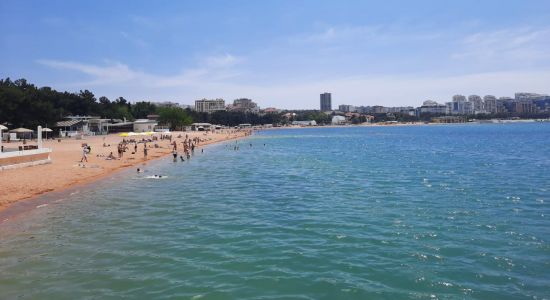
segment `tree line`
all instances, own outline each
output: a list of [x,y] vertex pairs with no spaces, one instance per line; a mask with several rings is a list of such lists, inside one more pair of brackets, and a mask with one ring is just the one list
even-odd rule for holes
[[141,119],[153,114],[159,115],[159,122],[174,129],[196,122],[205,122],[216,124],[233,126],[244,123],[255,125],[279,123],[282,117],[278,114],[261,115],[242,112],[221,111],[210,114],[197,112],[189,109],[185,109],[175,106],[160,106],[154,103],[143,101],[131,103],[122,97],[111,100],[103,96],[97,98],[90,90],[81,90],[77,93],[57,91],[49,87],[38,87],[24,79],[11,80],[8,78],[0,80],[0,123],[10,124],[10,128],[21,127],[34,128],[38,125],[52,127],[59,121],[70,115],[91,116],[96,116],[106,119],[116,119],[132,121],[136,119]]

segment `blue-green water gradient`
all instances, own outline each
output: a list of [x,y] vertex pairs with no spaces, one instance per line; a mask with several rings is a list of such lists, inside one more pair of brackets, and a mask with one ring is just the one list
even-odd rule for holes
[[[112,178],[63,196],[0,225],[0,299],[405,299],[546,299],[550,296],[550,123],[525,124],[296,129],[264,131],[237,143],[239,150],[235,151],[235,141],[207,147],[202,155],[199,150],[190,161],[174,163],[168,158],[147,165],[145,175],[128,171],[116,174]],[[165,179],[146,179],[153,174],[167,175]]]

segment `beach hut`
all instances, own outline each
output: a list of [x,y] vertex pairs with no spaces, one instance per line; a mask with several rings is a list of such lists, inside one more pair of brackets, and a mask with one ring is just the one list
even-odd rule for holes
[[29,139],[32,138],[33,130],[25,128],[17,128],[9,131],[11,133],[15,133],[17,136],[17,138]]

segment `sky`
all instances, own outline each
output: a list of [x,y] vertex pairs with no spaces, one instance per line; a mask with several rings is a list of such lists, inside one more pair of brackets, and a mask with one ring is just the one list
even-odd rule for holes
[[419,106],[425,100],[450,101],[454,94],[512,96],[516,92],[550,93],[550,0],[407,1],[308,1],[304,0],[226,1],[19,1],[0,0],[0,78],[23,78],[39,86],[48,86],[61,91],[91,90],[97,97],[106,96],[112,100],[121,96],[131,101],[168,101],[190,104],[201,98],[223,98],[228,103],[237,98],[251,98],[264,108],[319,109],[319,93],[332,92],[332,104],[403,106]]

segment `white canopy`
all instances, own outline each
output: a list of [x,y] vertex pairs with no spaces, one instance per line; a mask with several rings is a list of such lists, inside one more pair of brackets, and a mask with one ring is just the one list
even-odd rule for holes
[[17,129],[13,129],[8,132],[15,133],[32,133],[33,131],[34,130],[23,128],[15,128]]

